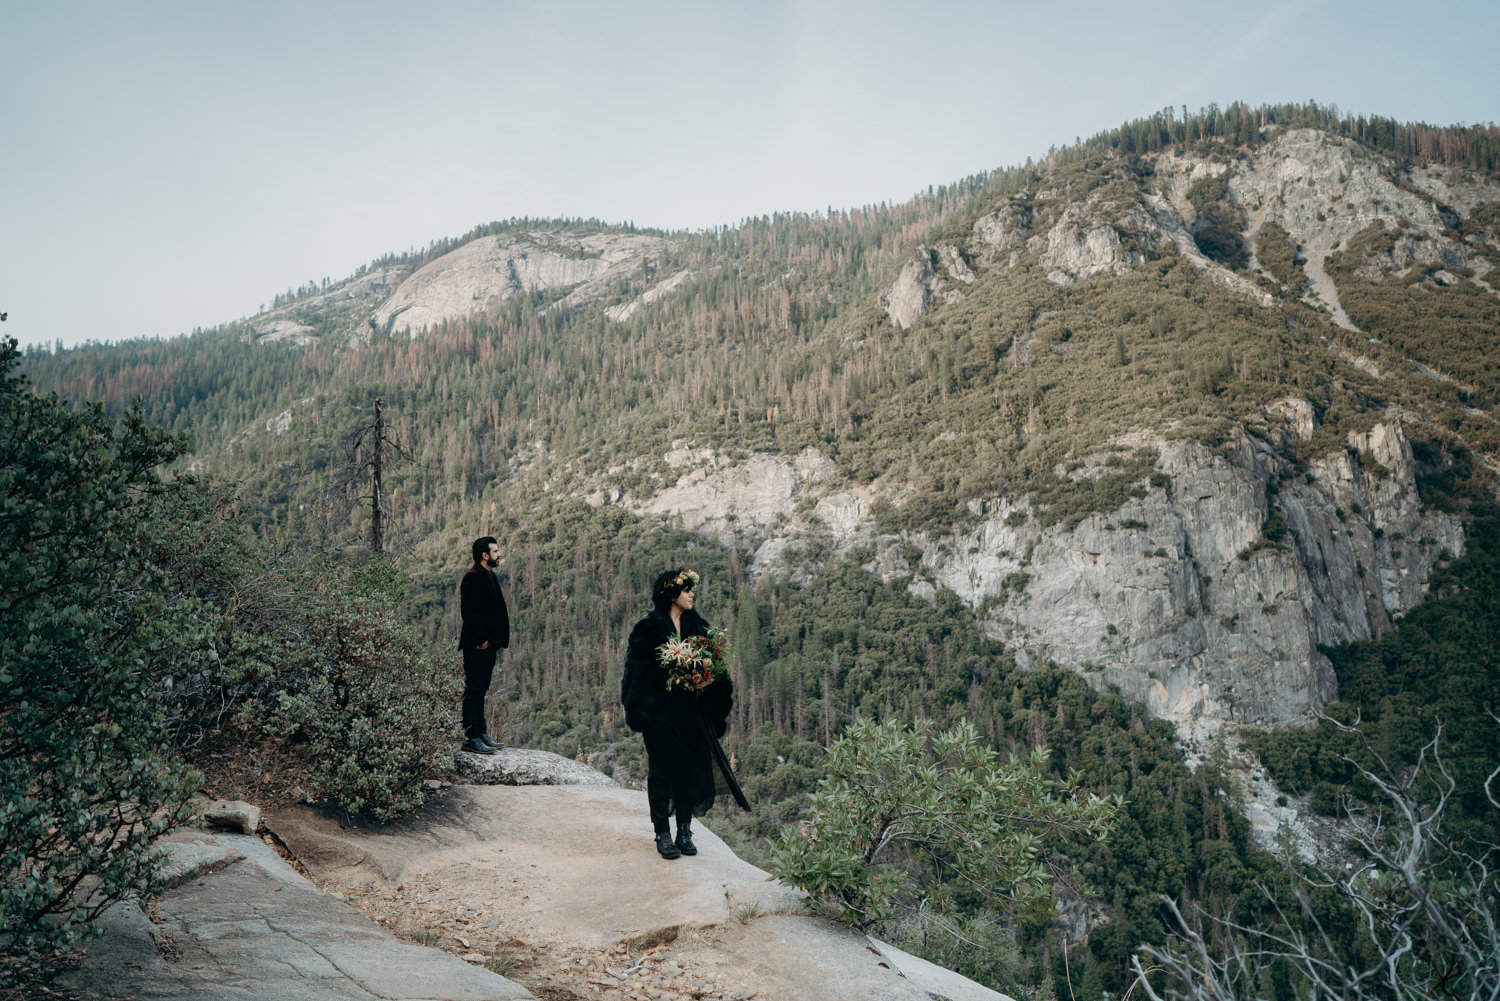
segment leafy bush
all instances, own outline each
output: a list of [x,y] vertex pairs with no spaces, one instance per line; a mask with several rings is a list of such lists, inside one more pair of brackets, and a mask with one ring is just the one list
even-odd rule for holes
[[940,918],[947,896],[981,895],[1014,910],[1032,906],[1049,897],[1053,878],[1041,863],[1043,830],[1068,831],[1103,838],[1121,801],[1082,793],[1071,783],[1061,783],[1062,798],[1053,795],[1054,784],[1046,774],[1047,753],[1043,748],[1002,763],[967,720],[937,734],[925,721],[912,726],[859,719],[828,750],[828,775],[812,798],[811,814],[801,833],[787,830],[772,850],[774,874],[809,893],[815,902],[836,902],[844,918],[862,927],[889,918],[901,907],[914,908],[911,875],[923,877],[924,912]]
[[1288,232],[1279,224],[1274,221],[1268,221],[1262,225],[1255,238],[1255,252],[1258,263],[1292,294],[1299,297],[1305,292],[1309,282],[1306,274],[1301,267],[1306,263],[1299,253]]
[[17,355],[15,340],[0,345],[0,763],[0,938],[23,952],[71,943],[111,903],[149,888],[160,862],[148,849],[152,839],[183,821],[199,776],[167,767],[159,748],[160,679],[212,654],[216,628],[197,603],[178,596],[158,558],[163,535],[193,531],[190,500],[196,489],[190,480],[163,482],[157,470],[184,450],[181,438],[149,427],[134,410],[117,426],[98,405],[71,411],[54,396],[35,396],[13,372]]
[[316,793],[333,801],[348,817],[363,815],[386,822],[423,804],[425,797],[423,778],[449,770],[457,738],[454,719],[460,695],[455,673],[440,671],[426,645],[399,613],[406,597],[403,582],[391,560],[379,558],[358,567],[334,564],[307,571],[299,589],[305,600],[302,621],[291,624],[296,640],[287,642],[273,692],[249,712],[272,731],[309,742],[315,764],[312,780]]

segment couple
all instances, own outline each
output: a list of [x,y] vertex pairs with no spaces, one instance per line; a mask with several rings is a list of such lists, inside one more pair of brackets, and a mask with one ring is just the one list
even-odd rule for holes
[[[694,610],[697,572],[678,568],[659,575],[652,589],[652,610],[636,624],[629,639],[621,693],[627,725],[643,735],[648,757],[647,796],[658,853],[667,860],[698,853],[691,834],[691,819],[712,807],[718,786],[730,793],[744,810],[749,808],[717,739],[725,734],[734,688],[726,675],[694,690],[669,689],[661,649],[670,640],[709,635],[709,623]],[[462,626],[459,647],[463,654],[465,683],[462,708],[466,752],[492,754],[505,746],[489,737],[483,710],[499,650],[509,645],[508,610],[494,571],[501,557],[497,539],[486,536],[472,544],[473,565],[460,584]],[[677,830],[674,838],[670,824],[675,815]]]

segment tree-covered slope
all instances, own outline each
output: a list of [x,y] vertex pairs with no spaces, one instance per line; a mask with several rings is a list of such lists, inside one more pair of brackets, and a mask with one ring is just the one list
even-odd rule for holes
[[[366,516],[358,485],[346,485],[344,442],[378,396],[413,452],[384,470],[393,548],[415,580],[411,614],[435,646],[451,647],[453,585],[475,535],[500,536],[519,629],[507,654],[506,739],[581,757],[628,780],[640,777],[639,749],[616,712],[620,651],[650,578],[665,565],[693,564],[704,576],[703,611],[734,638],[738,700],[730,741],[758,807],[732,834],[746,854],[802,809],[828,742],[853,718],[971,720],[1000,749],[1051,744],[1058,769],[1079,769],[1094,789],[1126,795],[1128,815],[1105,848],[1065,845],[1104,904],[1069,916],[1091,959],[1069,943],[1076,996],[1125,988],[1128,952],[1168,927],[1155,893],[1226,909],[1262,871],[1223,764],[1188,768],[1161,711],[1266,712],[1243,691],[1307,685],[1300,708],[1325,702],[1319,679],[1355,684],[1316,648],[1381,635],[1420,598],[1431,570],[1461,549],[1471,498],[1444,507],[1416,497],[1417,485],[1449,481],[1483,498],[1498,441],[1488,344],[1495,326],[1495,131],[1400,125],[1314,107],[1233,107],[1192,116],[1163,113],[1008,170],[979,175],[896,206],[763,218],[711,232],[665,234],[574,220],[510,220],[372,267],[345,282],[291,291],[264,316],[176,339],[28,353],[25,368],[40,385],[121,409],[139,397],[146,418],[193,434],[192,467],[238,483],[257,533],[279,547],[358,546]],[[441,307],[409,282],[467,247],[533,247],[564,263],[645,237],[653,242],[631,271],[598,284],[495,283],[472,309],[408,331],[380,309],[393,300]],[[985,975],[1019,986],[1069,977],[1061,934],[1033,914],[1012,929],[1027,950],[1013,965],[982,956]],[[747,468],[786,470],[790,486],[751,516],[723,484]],[[831,470],[816,481],[792,468],[809,450]],[[1160,605],[1124,603],[1126,593],[1161,595]]]

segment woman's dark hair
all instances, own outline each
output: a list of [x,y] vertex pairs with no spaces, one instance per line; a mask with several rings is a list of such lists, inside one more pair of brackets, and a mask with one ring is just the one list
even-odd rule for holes
[[660,574],[653,585],[652,602],[655,609],[663,614],[669,614],[670,607],[682,591],[691,589],[696,585],[698,578],[697,574],[684,568],[676,568]]

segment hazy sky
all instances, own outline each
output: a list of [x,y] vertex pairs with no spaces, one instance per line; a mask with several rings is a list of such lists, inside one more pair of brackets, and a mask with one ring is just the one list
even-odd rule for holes
[[10,314],[0,331],[31,344],[171,335],[249,315],[292,285],[345,277],[367,261],[512,216],[576,216],[668,228],[702,228],[780,210],[819,211],[889,201],[990,168],[1008,166],[1169,106],[1318,100],[1345,110],[1441,124],[1500,120],[1500,1],[1303,0],[1260,4],[1188,0],[1122,2],[777,2],[358,2],[0,0],[0,310]]

